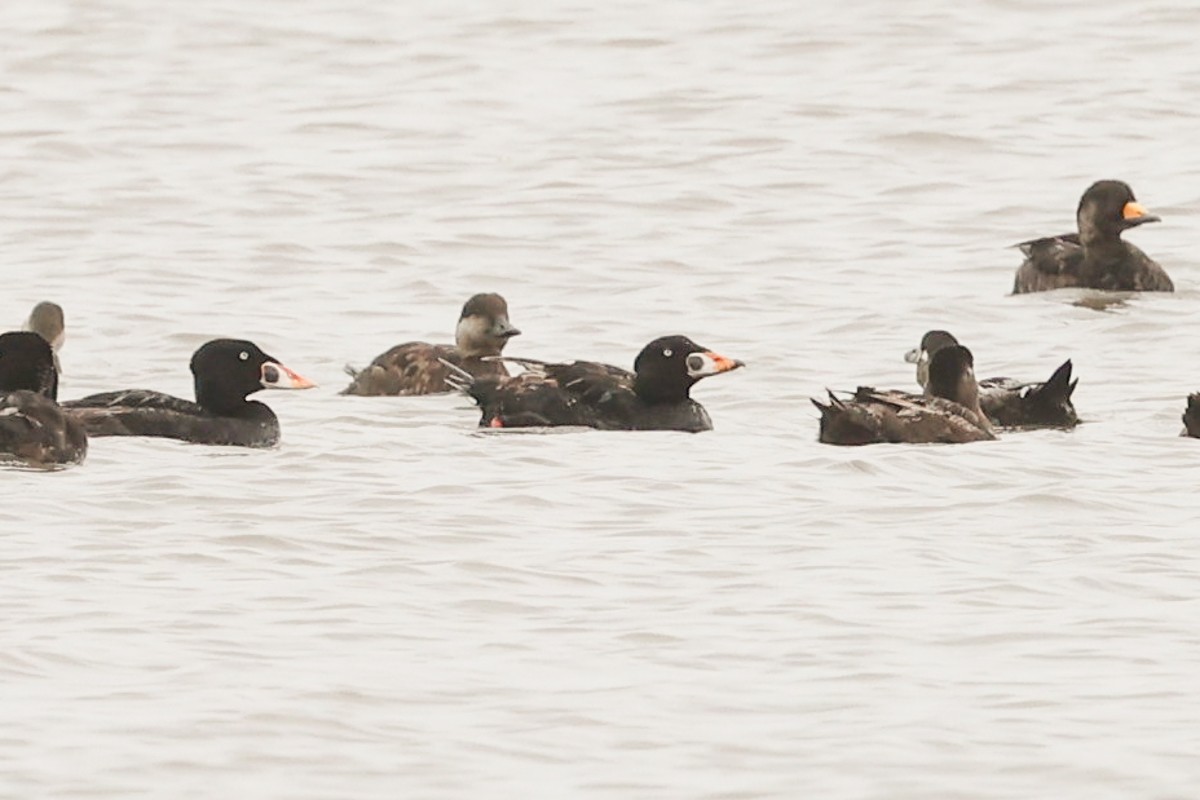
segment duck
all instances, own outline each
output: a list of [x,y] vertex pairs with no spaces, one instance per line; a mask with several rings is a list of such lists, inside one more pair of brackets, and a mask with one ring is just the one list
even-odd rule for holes
[[54,356],[54,362],[57,373],[61,376],[62,370],[59,358],[59,353],[65,340],[65,319],[62,307],[54,302],[42,301],[35,305],[25,323],[22,329],[41,335],[51,346]]
[[1196,438],[1200,438],[1200,393],[1192,393],[1187,398],[1187,405],[1182,418],[1185,428],[1181,435],[1187,437]]
[[705,408],[689,396],[691,388],[701,379],[744,367],[744,362],[718,354],[682,335],[660,336],[644,346],[634,361],[633,371],[600,362],[578,361],[554,363],[525,358],[503,357],[524,367],[524,372],[512,377],[478,377],[456,367],[450,381],[462,392],[474,399],[481,410],[480,427],[503,428],[578,426],[604,430],[701,432],[713,429],[712,421]]
[[1148,223],[1161,221],[1138,202],[1130,186],[1120,180],[1102,180],[1094,183],[1082,195],[1077,212],[1078,232],[1028,240],[1017,245],[1026,257],[1016,274],[1013,293],[1022,294],[1071,287],[1118,291],[1174,291],[1174,285],[1164,269],[1135,245],[1121,240],[1122,231]]
[[88,439],[83,426],[64,412],[57,402],[58,379],[51,346],[40,334],[26,331],[14,331],[0,334],[0,459],[38,467],[50,467],[81,463],[86,458]]
[[236,339],[215,339],[204,344],[193,353],[189,366],[194,377],[195,402],[150,390],[125,390],[96,394],[63,403],[64,408],[84,425],[91,436],[139,436],[171,438],[198,444],[273,447],[279,443],[281,433],[278,419],[272,410],[261,402],[247,400],[247,396],[262,389],[309,389],[317,385],[290,369],[249,341]]
[[929,379],[926,394],[919,395],[897,390],[879,390],[869,387],[860,387],[846,400],[829,391],[827,403],[811,399],[820,413],[819,442],[837,445],[861,445],[877,443],[965,443],[995,439],[991,425],[979,405],[979,393],[973,369],[974,361],[970,350],[960,345],[951,345],[935,351],[929,363]]
[[[1008,428],[1034,428],[1043,427],[1072,428],[1078,424],[1079,420],[1071,399],[1079,379],[1072,380],[1073,363],[1069,358],[1043,382],[1025,382],[1003,377],[986,378],[978,382],[981,408],[993,425]],[[945,347],[959,345],[958,340],[949,332],[942,330],[932,330],[925,333],[919,345],[905,354],[905,361],[916,364],[917,382],[925,389],[928,385],[928,366],[933,353]]]
[[473,296],[464,304],[457,326],[454,345],[428,343],[417,341],[400,344],[378,356],[365,369],[357,370],[348,365],[345,370],[352,378],[351,383],[339,394],[365,396],[405,396],[449,393],[454,389],[446,380],[453,366],[480,378],[503,378],[509,375],[503,361],[493,358],[500,355],[511,338],[522,333],[510,323],[506,299],[495,293],[481,293]]

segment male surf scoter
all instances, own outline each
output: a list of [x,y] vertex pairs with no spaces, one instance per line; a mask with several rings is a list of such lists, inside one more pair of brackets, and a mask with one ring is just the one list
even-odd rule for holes
[[509,375],[502,361],[488,357],[500,356],[509,339],[521,333],[509,321],[507,303],[498,293],[475,294],[464,305],[456,329],[455,346],[413,342],[397,345],[374,359],[369,366],[359,372],[348,366],[346,370],[354,380],[339,394],[367,396],[388,395],[419,395],[450,392],[453,388],[445,381],[453,365],[479,378],[505,378]]
[[1013,292],[1017,294],[1073,287],[1120,291],[1174,291],[1174,285],[1165,271],[1139,248],[1120,239],[1124,230],[1150,222],[1160,221],[1159,217],[1151,215],[1137,202],[1129,184],[1114,180],[1103,180],[1095,183],[1083,194],[1077,212],[1078,232],[1026,241],[1018,245],[1027,258],[1016,273]]
[[926,395],[919,395],[898,391],[859,387],[850,399],[840,399],[830,391],[828,404],[811,400],[821,413],[819,442],[840,445],[860,445],[876,443],[962,443],[994,439],[990,424],[979,405],[978,389],[973,372],[973,356],[968,349],[959,345],[951,345],[936,351],[929,363],[929,378]]
[[[1071,381],[1072,363],[1068,358],[1045,382],[1024,382],[1002,377],[984,379],[978,382],[981,408],[993,424],[1003,427],[1054,427],[1071,428],[1079,422],[1071,397],[1079,380]],[[905,360],[916,365],[917,381],[925,389],[928,383],[928,366],[932,355],[942,348],[960,344],[950,332],[932,329],[923,336],[919,346],[906,353]]]
[[263,403],[247,400],[247,395],[263,389],[307,389],[316,385],[292,371],[247,340],[217,339],[204,344],[193,355],[190,365],[194,378],[196,403],[150,390],[127,390],[97,394],[63,403],[64,408],[81,421],[92,436],[146,436],[172,438],[200,444],[234,445],[252,447],[273,447],[280,440],[280,427],[276,415]]
[[17,460],[36,466],[46,466],[81,462],[87,453],[87,437],[82,425],[64,413],[57,403],[57,377],[51,345],[40,335],[32,332],[9,332],[0,335],[0,458]]
[[550,363],[528,359],[505,358],[525,367],[526,371],[514,377],[477,377],[458,369],[450,379],[461,391],[475,399],[482,411],[480,427],[503,428],[549,426],[583,426],[606,430],[669,430],[696,432],[710,430],[713,424],[705,408],[690,397],[690,388],[700,379],[744,366],[743,362],[723,357],[681,335],[661,337],[647,344],[635,359],[633,372],[606,364],[583,361]]

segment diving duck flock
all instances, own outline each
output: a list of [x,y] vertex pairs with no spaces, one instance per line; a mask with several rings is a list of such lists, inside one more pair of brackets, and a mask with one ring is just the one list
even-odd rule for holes
[[[511,324],[505,299],[496,293],[471,296],[462,309],[453,345],[410,342],[391,348],[360,370],[346,368],[352,379],[340,395],[401,396],[459,392],[473,399],[481,411],[479,426],[491,428],[578,426],[607,430],[665,430],[699,432],[713,428],[708,412],[689,393],[701,379],[745,366],[681,335],[662,336],[645,345],[633,361],[633,371],[589,360],[555,363],[503,355],[510,340],[522,332]],[[23,330],[0,334],[0,459],[43,467],[82,462],[90,437],[119,436],[165,437],[201,444],[271,447],[280,442],[280,422],[270,407],[247,397],[262,389],[308,389],[316,385],[246,340],[215,339],[201,346],[191,358],[195,401],[145,389],[116,390],[58,403],[59,358],[65,331],[63,310],[45,301],[34,308]],[[1068,359],[1040,383],[1001,378],[975,379],[973,353],[946,330],[930,330],[904,358],[915,365],[920,392],[862,387],[812,402],[820,410],[819,442],[841,445],[880,443],[962,443],[994,439],[997,429],[1071,428],[1079,422],[1071,398],[1077,383]],[[1138,203],[1130,187],[1121,181],[1101,180],[1087,189],[1077,208],[1077,231],[1020,243],[1025,259],[1015,275],[1014,294],[1074,287],[1115,291],[1174,291],[1167,273],[1143,251],[1120,238],[1124,230],[1159,219]],[[1200,438],[1200,392],[1187,397],[1184,435]]]

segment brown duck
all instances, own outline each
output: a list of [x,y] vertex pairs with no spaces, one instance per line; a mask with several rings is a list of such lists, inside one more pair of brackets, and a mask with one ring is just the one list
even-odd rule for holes
[[1078,232],[1030,240],[1017,245],[1027,257],[1016,273],[1013,292],[1018,294],[1072,287],[1119,291],[1174,291],[1173,284],[1164,269],[1137,247],[1121,239],[1122,231],[1150,222],[1160,221],[1159,217],[1150,214],[1137,201],[1129,184],[1114,180],[1103,180],[1095,183],[1082,195],[1077,212]]
[[979,393],[973,370],[973,355],[962,345],[951,345],[936,351],[929,362],[929,379],[924,396],[900,391],[861,387],[848,399],[840,399],[830,391],[828,404],[812,400],[821,413],[819,442],[840,445],[859,445],[877,443],[962,443],[995,439],[991,427],[979,404]]
[[507,303],[503,297],[494,293],[482,293],[471,297],[464,306],[457,325],[454,345],[410,342],[398,345],[375,358],[370,365],[360,371],[348,366],[346,370],[353,380],[340,394],[365,396],[434,394],[452,391],[445,378],[452,373],[447,362],[479,378],[504,378],[509,374],[502,361],[488,358],[500,355],[511,337],[522,333],[509,322]]

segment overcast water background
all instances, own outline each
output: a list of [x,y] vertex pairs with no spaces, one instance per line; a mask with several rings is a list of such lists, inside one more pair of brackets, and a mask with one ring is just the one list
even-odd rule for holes
[[[322,387],[306,393],[265,393],[285,431],[277,451],[203,447],[162,440],[95,439],[85,465],[56,473],[0,471],[0,795],[7,797],[461,798],[1190,798],[1200,793],[1199,442],[1178,438],[1185,394],[1200,388],[1199,6],[1192,2],[924,2],[466,3],[49,1],[0,9],[0,316],[14,328],[39,299],[61,302],[69,319],[61,397],[139,386],[191,396],[190,352],[212,336],[246,336]],[[717,426],[713,433],[482,435],[462,398],[342,398],[343,370],[407,339],[449,341],[463,300],[476,291],[503,292],[521,330],[509,354],[627,364],[650,337],[679,332],[750,366],[696,387]],[[904,354],[928,327],[948,327],[974,350],[979,374],[1041,379],[1072,357],[1083,426],[958,447],[822,447],[809,397],[862,383],[916,388]],[[1080,291],[1010,297],[1018,240],[1072,230],[1078,196],[1095,178],[1125,178],[1161,222],[1129,235],[1167,268],[1179,290],[1094,310]]]

